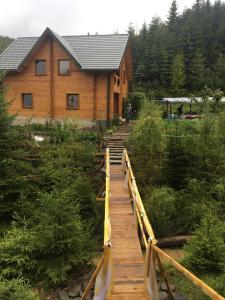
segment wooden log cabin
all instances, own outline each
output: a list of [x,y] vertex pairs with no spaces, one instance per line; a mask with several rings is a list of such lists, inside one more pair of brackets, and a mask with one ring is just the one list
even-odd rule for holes
[[56,119],[65,120],[65,118],[74,119],[85,121],[111,120],[115,117],[122,117],[122,112],[123,102],[128,94],[128,90],[129,82],[132,78],[132,73],[131,50],[129,44],[129,38],[127,34],[98,35],[72,36],[60,36],[49,28],[46,29],[40,37],[26,37],[18,38],[10,44],[8,48],[0,55],[0,71],[4,71],[4,86],[6,86],[6,99],[12,103],[9,109],[10,113],[17,114],[18,119],[31,119],[42,122],[51,119]]

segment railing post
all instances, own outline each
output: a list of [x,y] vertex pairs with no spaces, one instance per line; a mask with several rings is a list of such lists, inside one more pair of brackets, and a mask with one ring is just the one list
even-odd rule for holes
[[133,209],[135,221],[137,229],[138,232],[138,224],[137,213],[136,209],[137,210],[136,196],[136,192],[134,192],[133,205]]
[[170,300],[174,300],[174,296],[173,295],[169,284],[168,279],[165,272],[164,268],[162,264],[158,253],[155,253],[158,264],[160,271],[161,274],[163,278],[167,288],[167,293],[168,297]]
[[147,290],[152,299],[157,300],[159,300],[159,296],[157,282],[155,267],[155,263],[156,259],[154,251],[152,245],[155,241],[155,239],[150,237],[148,241],[146,254],[145,267],[145,284],[147,288]]
[[126,170],[126,162],[125,157],[126,149],[124,149],[122,155],[122,167],[125,172]]

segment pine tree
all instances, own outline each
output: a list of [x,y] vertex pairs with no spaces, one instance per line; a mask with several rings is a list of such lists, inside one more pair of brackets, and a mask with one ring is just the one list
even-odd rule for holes
[[213,79],[214,87],[222,89],[224,92],[225,90],[225,84],[224,80],[225,76],[225,55],[221,53],[218,57],[216,61],[213,69],[214,69],[213,75]]
[[13,119],[14,121],[14,116],[9,115],[8,108],[10,104],[5,100],[4,91],[5,90],[1,89],[0,94],[0,215],[2,220],[10,220],[14,211],[21,194],[22,190],[30,189],[29,181],[27,175],[31,175],[31,164],[25,161],[23,158],[25,152],[24,148],[26,143],[24,140],[24,135],[22,132],[18,132],[12,125]]
[[174,61],[172,67],[172,74],[171,87],[174,94],[174,95],[179,96],[183,95],[184,89],[186,76],[185,75],[184,57],[183,54],[177,54],[174,59]]
[[204,58],[201,52],[197,51],[196,52],[194,58],[191,64],[190,76],[189,81],[190,79],[190,84],[193,89],[193,90],[198,91],[204,87],[205,83],[205,67]]
[[173,0],[169,11],[168,21],[167,22],[169,26],[170,29],[174,29],[174,24],[175,26],[178,17],[178,13],[177,2],[176,0]]

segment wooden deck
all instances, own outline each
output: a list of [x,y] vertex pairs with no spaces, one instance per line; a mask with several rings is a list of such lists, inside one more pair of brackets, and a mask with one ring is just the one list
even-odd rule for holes
[[106,299],[111,300],[125,300],[150,299],[145,292],[144,279],[144,262],[137,232],[137,227],[130,200],[128,190],[125,186],[125,180],[123,171],[121,165],[111,165],[110,175],[111,179],[110,186],[111,193],[110,202],[110,214],[112,229],[112,235],[111,239],[112,245],[112,259],[113,263],[112,286],[111,295]]

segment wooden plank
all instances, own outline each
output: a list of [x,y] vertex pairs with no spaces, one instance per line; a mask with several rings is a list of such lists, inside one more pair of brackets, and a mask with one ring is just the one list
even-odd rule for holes
[[135,220],[127,187],[124,184],[125,178],[124,172],[121,166],[111,165],[110,168],[110,190],[111,194],[109,207],[109,211],[111,223],[112,233],[111,237],[112,245],[113,278],[111,295],[107,299],[117,300],[122,299],[151,299],[147,296],[144,281],[144,261],[139,241]]

